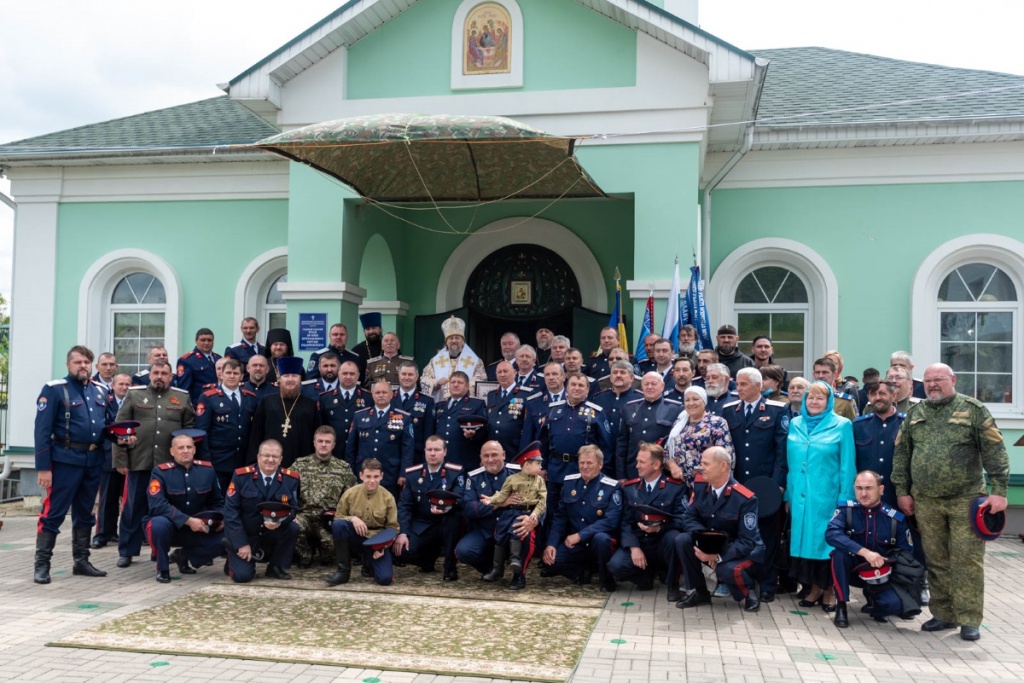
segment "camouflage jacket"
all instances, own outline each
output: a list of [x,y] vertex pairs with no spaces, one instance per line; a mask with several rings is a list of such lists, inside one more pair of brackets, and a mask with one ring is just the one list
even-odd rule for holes
[[317,514],[335,507],[343,492],[358,482],[347,462],[332,456],[325,462],[321,462],[314,453],[295,461],[292,468],[300,473],[300,503],[303,512]]

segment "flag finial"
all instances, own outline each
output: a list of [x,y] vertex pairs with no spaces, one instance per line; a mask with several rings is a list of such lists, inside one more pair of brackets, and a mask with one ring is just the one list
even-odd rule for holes
[[614,278],[617,282],[621,279],[620,272],[617,266],[616,267],[614,273]]

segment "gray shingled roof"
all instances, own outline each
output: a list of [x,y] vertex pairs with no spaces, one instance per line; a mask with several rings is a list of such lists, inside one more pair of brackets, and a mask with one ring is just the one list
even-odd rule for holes
[[250,143],[281,132],[239,103],[221,96],[209,99],[20,140],[0,146],[0,155],[40,152],[82,151],[152,148],[201,148],[222,145]]
[[[811,113],[816,115],[768,122],[764,125],[795,125],[868,123],[935,119],[1024,116],[1024,76],[927,64],[819,47],[760,49],[751,52],[770,61],[758,113],[760,120]],[[927,98],[942,98],[883,107],[819,114],[828,111]],[[944,99],[948,95],[993,89],[1005,90]]]

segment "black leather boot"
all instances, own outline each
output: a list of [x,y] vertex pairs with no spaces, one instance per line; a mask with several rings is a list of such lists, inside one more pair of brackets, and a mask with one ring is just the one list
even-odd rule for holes
[[523,560],[521,556],[523,542],[517,538],[513,537],[509,542],[510,567],[514,573],[521,573],[523,566]]
[[496,545],[493,557],[493,566],[490,572],[483,574],[482,581],[493,582],[501,580],[504,576],[505,570],[505,564],[507,557],[507,551],[504,545]]
[[50,563],[54,546],[56,541],[56,534],[48,532],[38,532],[36,539],[36,549],[34,563],[34,582],[40,584],[48,584],[51,582],[50,573]]
[[834,619],[834,625],[838,628],[848,628],[850,624],[848,616],[847,603],[841,601],[836,604],[836,611]]
[[105,577],[107,573],[94,567],[89,560],[90,555],[91,531],[89,528],[73,528],[72,533],[73,569],[73,575],[96,577]]
[[349,551],[349,544],[347,539],[341,540],[335,539],[335,550],[336,572],[323,578],[324,582],[329,586],[335,586],[344,584],[349,582],[351,575],[351,557]]

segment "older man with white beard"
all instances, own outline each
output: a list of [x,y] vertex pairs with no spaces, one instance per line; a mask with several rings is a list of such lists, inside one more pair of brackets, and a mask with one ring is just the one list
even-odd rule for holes
[[705,379],[705,387],[708,397],[707,412],[712,414],[722,416],[722,407],[740,398],[735,390],[729,391],[730,379],[730,371],[726,365],[719,363],[708,364]]

